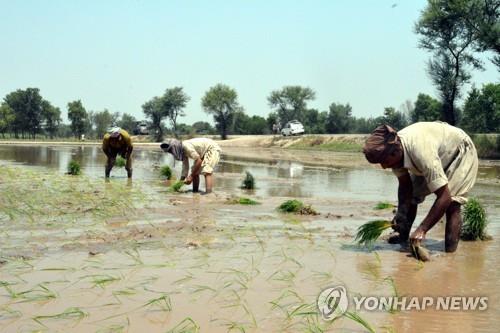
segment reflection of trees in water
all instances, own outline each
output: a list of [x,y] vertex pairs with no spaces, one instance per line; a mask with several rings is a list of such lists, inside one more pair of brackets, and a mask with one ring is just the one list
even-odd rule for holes
[[267,189],[267,195],[275,197],[275,196],[296,197],[309,197],[312,195],[308,191],[304,191],[300,183],[288,183],[284,184],[275,184]]

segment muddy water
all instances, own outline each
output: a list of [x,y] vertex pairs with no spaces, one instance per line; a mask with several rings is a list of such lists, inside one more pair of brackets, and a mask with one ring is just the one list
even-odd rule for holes
[[[391,211],[376,211],[371,208],[380,200],[395,201],[396,182],[390,172],[369,168],[336,168],[316,167],[298,162],[249,160],[224,156],[217,172],[217,195],[167,194],[157,176],[159,165],[174,163],[169,157],[157,151],[137,148],[134,157],[134,188],[157,195],[159,202],[136,212],[132,216],[119,215],[79,226],[76,222],[69,228],[55,228],[36,220],[30,227],[15,221],[2,221],[0,279],[13,293],[6,288],[0,289],[0,332],[54,331],[65,332],[165,332],[189,317],[201,327],[201,332],[224,332],[243,328],[248,332],[308,332],[321,325],[327,331],[366,331],[359,324],[344,318],[327,325],[320,318],[304,314],[324,287],[343,283],[352,295],[384,295],[425,296],[476,295],[489,297],[489,309],[485,311],[360,311],[360,315],[379,332],[496,332],[500,322],[499,250],[500,246],[500,194],[498,182],[499,168],[495,162],[481,164],[480,179],[473,192],[485,204],[491,221],[488,231],[495,239],[489,242],[461,242],[457,252],[450,255],[443,252],[444,225],[439,224],[431,231],[426,242],[433,255],[431,263],[421,264],[408,257],[405,249],[379,241],[372,252],[353,246],[352,236],[360,224],[374,218],[390,218]],[[98,147],[26,147],[0,146],[0,164],[32,170],[50,170],[63,174],[70,159],[80,160],[84,174],[96,181],[102,178],[104,159]],[[296,217],[279,214],[274,210],[285,198],[300,197],[322,214],[314,217]],[[246,195],[262,202],[259,206],[249,207],[225,204],[226,197]],[[238,189],[245,170],[256,177],[258,187],[252,194]],[[113,170],[110,186],[125,181],[125,170]],[[67,308],[79,308],[86,315],[61,315]],[[431,202],[427,201],[419,212],[420,221]],[[12,255],[17,250],[24,258]],[[178,174],[181,166],[177,163],[175,169]],[[48,289],[55,297],[47,297]]]

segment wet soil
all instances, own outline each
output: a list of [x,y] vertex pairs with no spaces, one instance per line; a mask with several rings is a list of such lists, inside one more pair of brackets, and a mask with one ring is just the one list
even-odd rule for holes
[[[421,311],[395,312],[379,311],[358,313],[379,332],[452,332],[496,332],[500,322],[499,256],[500,194],[498,183],[498,166],[493,162],[482,163],[479,182],[471,193],[483,202],[491,221],[487,231],[495,238],[487,242],[461,242],[455,254],[444,254],[444,226],[441,222],[430,232],[424,244],[431,254],[431,261],[422,263],[411,257],[408,248],[378,241],[372,249],[357,247],[353,241],[357,227],[370,220],[391,218],[392,209],[374,210],[379,201],[395,202],[397,182],[390,172],[346,162],[342,154],[323,157],[330,165],[312,165],[296,160],[287,160],[278,152],[273,152],[274,159],[224,155],[216,174],[216,193],[208,195],[167,192],[168,184],[158,176],[160,165],[170,164],[178,176],[181,167],[159,151],[137,148],[134,159],[134,180],[127,182],[125,169],[113,170],[111,180],[104,182],[104,158],[97,147],[46,146],[30,147],[0,146],[0,187],[2,191],[0,225],[0,332],[152,332],[181,331],[179,324],[200,328],[201,332],[245,331],[250,332],[366,331],[363,326],[346,318],[326,323],[315,312],[316,297],[324,287],[343,284],[351,294],[426,296],[468,295],[489,297],[488,311]],[[308,216],[279,213],[276,209],[283,201],[298,198],[318,211],[319,215]],[[77,179],[63,174],[70,159],[81,162],[84,175]],[[257,189],[248,192],[239,188],[246,170],[256,177]],[[249,197],[262,204],[253,206],[227,204],[235,197]],[[418,222],[433,202],[428,199],[419,211]],[[5,213],[8,204],[12,217]]]

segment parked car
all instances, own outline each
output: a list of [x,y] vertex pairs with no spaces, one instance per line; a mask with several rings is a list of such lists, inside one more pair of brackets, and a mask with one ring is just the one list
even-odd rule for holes
[[146,123],[141,122],[137,124],[133,131],[134,135],[148,135],[149,133],[148,127]]
[[287,122],[283,128],[281,130],[281,134],[284,136],[296,135],[303,134],[304,132],[304,126],[300,122],[296,120],[292,120],[292,121]]

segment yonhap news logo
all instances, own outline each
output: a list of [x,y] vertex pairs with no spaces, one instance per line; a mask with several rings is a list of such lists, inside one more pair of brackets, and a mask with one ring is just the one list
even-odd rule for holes
[[423,311],[427,310],[444,311],[487,311],[489,298],[486,296],[426,296],[421,297],[413,296],[355,296],[350,300],[345,286],[339,285],[322,290],[317,299],[317,304],[318,310],[324,320],[330,321],[345,314],[351,301],[355,311]]
[[346,288],[343,286],[337,286],[324,289],[318,296],[317,303],[318,309],[323,319],[329,321],[341,316],[346,312],[349,304],[348,299]]

